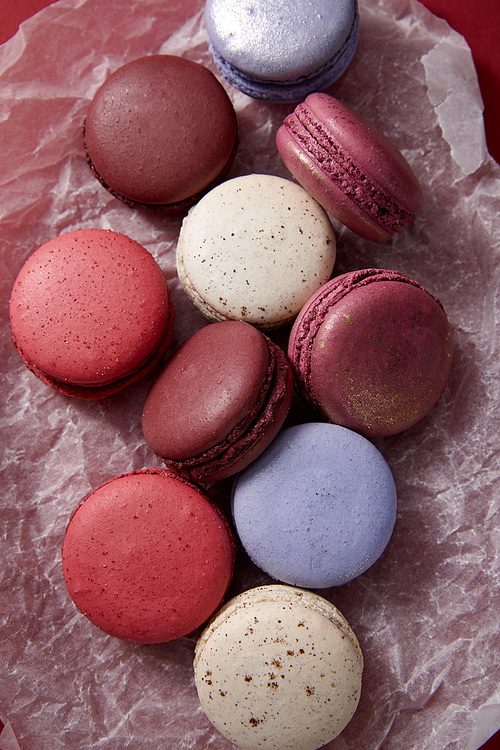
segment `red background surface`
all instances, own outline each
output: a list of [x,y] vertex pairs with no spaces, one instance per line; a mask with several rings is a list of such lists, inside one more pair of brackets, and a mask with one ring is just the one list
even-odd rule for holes
[[[436,15],[447,20],[450,25],[465,37],[472,51],[485,108],[484,115],[487,142],[490,153],[500,164],[500,0],[430,0],[421,0],[424,5]],[[46,6],[51,4],[51,0],[0,0],[0,43],[4,42],[16,33],[20,23]],[[500,750],[500,731],[483,746],[483,750]]]

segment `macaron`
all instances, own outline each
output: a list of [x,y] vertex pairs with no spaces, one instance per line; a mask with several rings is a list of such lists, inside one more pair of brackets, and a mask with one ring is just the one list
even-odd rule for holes
[[207,0],[205,14],[209,46],[218,70],[233,86],[254,98],[277,102],[298,101],[312,92],[325,89],[337,80],[345,71],[353,58],[359,40],[359,14],[356,0],[315,0],[293,4],[285,0],[254,0],[251,4],[235,3],[230,0]]
[[357,708],[361,692],[363,657],[358,641],[350,625],[338,609],[326,599],[315,593],[283,585],[269,585],[248,590],[227,602],[204,630],[197,641],[194,660],[195,682],[201,706],[210,721],[225,737],[246,750],[277,750],[316,750],[337,737],[349,723]]
[[365,269],[344,274],[332,279],[314,294],[302,309],[291,330],[288,347],[288,356],[294,372],[297,389],[305,399],[325,419],[357,431],[369,437],[380,437],[394,435],[413,426],[429,413],[443,393],[451,368],[453,343],[450,324],[441,302],[417,282],[394,270]]
[[233,488],[232,507],[234,524],[242,546],[255,564],[276,580],[306,588],[321,589],[345,584],[367,571],[382,555],[391,537],[396,520],[397,498],[395,483],[390,468],[381,453],[368,439],[347,428],[327,423],[304,423],[283,429],[266,451],[237,477]]
[[77,607],[95,626],[111,636],[138,643],[157,643],[169,641],[191,634],[211,616],[224,598],[233,573],[235,542],[227,521],[222,513],[200,489],[175,474],[161,468],[127,473],[104,483],[81,502],[73,513],[68,524],[62,549],[62,563],[65,582],[70,596]]
[[170,469],[193,481],[206,482],[227,478],[249,465],[269,444],[281,428],[290,407],[293,391],[293,379],[290,366],[282,349],[254,327],[241,321],[228,321],[207,325],[196,332],[173,353],[151,387],[144,405],[142,420],[143,431],[147,442]]
[[204,66],[188,59],[172,55],[149,55],[128,62],[111,74],[97,91],[89,107],[84,126],[84,144],[88,162],[99,182],[117,198],[132,207],[169,211],[181,210],[191,205],[206,191],[224,177],[231,164],[237,143],[237,123],[234,108],[224,88],[215,76]]
[[324,93],[312,93],[285,118],[276,135],[277,147],[284,163],[293,175],[329,213],[358,235],[371,241],[387,241],[412,221],[423,202],[422,188],[414,172],[397,147],[380,131],[337,99]]
[[310,295],[330,278],[335,263],[336,249],[335,233],[329,218],[324,210],[300,185],[273,175],[250,174],[228,180],[210,191],[189,211],[182,224],[176,251],[178,277],[186,294],[204,316],[213,321],[242,320],[264,330],[278,328],[292,321]]
[[99,399],[114,393],[135,382],[153,368],[165,352],[172,340],[174,312],[169,289],[161,269],[148,251],[128,236],[108,230],[89,228],[65,233],[45,243],[30,256],[22,267],[13,286],[10,302],[10,319],[14,344],[26,366],[46,384],[67,395],[90,399]]

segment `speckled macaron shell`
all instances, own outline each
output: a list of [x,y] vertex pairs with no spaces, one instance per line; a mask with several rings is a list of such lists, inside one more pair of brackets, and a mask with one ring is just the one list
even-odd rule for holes
[[323,0],[292,4],[286,0],[255,0],[251,4],[235,3],[230,0],[207,0],[205,14],[210,49],[220,72],[231,84],[251,97],[273,101],[297,101],[313,91],[323,90],[337,80],[345,71],[353,58],[359,38],[359,16],[356,0],[338,0],[334,3]]
[[138,643],[156,643],[169,641],[191,634],[210,617],[223,600],[231,579],[234,565],[235,542],[227,521],[221,512],[199,488],[167,470],[149,469],[116,477],[92,492],[75,510],[68,524],[62,550],[63,574],[69,594],[80,611],[96,626],[111,636]]
[[134,382],[151,369],[166,350],[172,339],[174,313],[169,290],[161,269],[148,251],[129,237],[113,231],[92,228],[72,231],[50,240],[34,252],[23,265],[13,287],[10,303],[10,315],[14,344],[27,367],[46,383],[66,394],[90,399],[104,397]]
[[233,519],[241,544],[254,563],[276,580],[306,588],[321,589],[347,583],[366,571],[378,560],[390,540],[396,520],[397,498],[394,480],[387,462],[371,442],[354,431],[329,423],[306,423],[284,429],[262,455],[237,477],[233,490],[232,505]]
[[224,176],[231,163],[237,143],[237,123],[234,108],[224,88],[210,70],[194,61],[173,55],[149,55],[128,62],[111,74],[97,91],[89,107],[84,128],[85,149],[91,169],[104,187],[130,206],[161,210],[183,210]]
[[177,268],[180,281],[187,296],[209,320],[242,320],[264,330],[277,328],[292,321],[310,295],[330,278],[336,258],[336,244],[334,231],[326,212],[300,185],[273,175],[251,174],[229,180],[212,190],[190,210],[182,225],[177,247]]
[[370,123],[343,103],[326,93],[312,93],[285,119],[276,136],[277,147],[285,164],[292,174],[329,213],[359,235],[371,241],[387,241],[412,221],[423,202],[423,192],[415,173],[394,143]]
[[293,390],[293,379],[290,366],[283,351],[255,327],[240,321],[228,321],[206,325],[195,333],[174,352],[152,385],[145,402],[142,417],[143,432],[148,443],[169,468],[194,481],[213,481],[223,479],[243,469],[266,448],[282,426],[290,406]]
[[251,750],[266,748],[270,750],[316,750],[339,735],[354,715],[360,698],[363,664],[361,649],[352,628],[336,607],[318,594],[282,585],[269,585],[248,590],[226,603],[202,633],[196,645],[194,665],[197,691],[204,712],[218,730],[239,747]]
[[429,413],[443,393],[451,368],[453,343],[450,324],[442,304],[421,285],[401,273],[380,269],[365,269],[344,274],[333,279],[312,296],[297,318],[290,334],[288,352],[298,390],[318,411],[324,418],[355,430],[369,437],[382,437],[396,434],[414,425]]

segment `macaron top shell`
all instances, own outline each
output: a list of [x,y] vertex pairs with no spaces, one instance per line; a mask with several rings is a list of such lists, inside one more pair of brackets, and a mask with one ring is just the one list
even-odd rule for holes
[[223,598],[231,579],[234,561],[234,541],[227,522],[221,513],[198,488],[166,470],[152,469],[123,475],[107,482],[93,492],[77,507],[68,524],[62,552],[64,576],[68,590],[75,604],[92,623],[110,635],[133,642],[152,643],[169,641],[189,634],[210,617]]
[[320,589],[343,585],[363,573],[378,560],[390,540],[396,519],[397,499],[395,483],[389,467],[382,455],[370,441],[353,431],[340,426],[326,423],[305,423],[282,430],[266,451],[238,476],[233,488],[232,509],[234,523],[241,543],[252,561],[276,580],[307,588]]
[[244,73],[270,81],[292,81],[315,72],[327,65],[344,42],[353,24],[355,8],[352,0],[338,0],[334,3],[322,0],[296,5],[285,0],[259,1],[249,4],[232,2],[228,0],[208,0],[205,11],[208,36],[212,45],[226,61]]
[[418,283],[397,272],[378,269],[368,269],[342,275],[330,281],[314,295],[304,307],[292,328],[288,351],[299,391],[329,420],[373,437],[392,435],[411,427],[430,411],[442,394],[451,368],[452,340],[450,325],[441,303]]
[[285,164],[300,183],[336,218],[361,236],[374,241],[386,241],[411,221],[423,202],[423,193],[419,181],[408,163],[396,146],[384,134],[342,102],[324,93],[315,93],[310,95],[287,116],[277,134],[277,146]]
[[169,291],[164,276],[151,254],[135,241],[119,233],[100,229],[80,229],[60,236],[44,244],[29,257],[20,271],[13,288],[10,305],[11,322],[14,341],[24,357],[43,373],[56,380],[89,387],[103,385],[127,376],[146,362],[156,348],[164,343],[164,335],[167,330],[171,339],[171,307]]
[[[185,342],[172,356],[149,392],[143,416],[143,424],[148,442],[158,454],[179,460],[195,456],[211,448],[227,437],[229,433],[259,410],[272,372],[269,350],[264,337],[254,327],[235,321],[206,326]],[[226,375],[228,362],[230,366],[230,377]],[[189,405],[189,418],[186,410]]]
[[92,167],[104,185],[118,196],[135,204],[156,207],[182,207],[216,182],[228,164],[235,148],[237,133],[236,116],[230,100],[221,84],[207,68],[188,59],[170,55],[151,55],[131,61],[112,73],[97,92],[89,108],[85,124],[85,146]]
[[357,639],[345,618],[330,602],[314,593],[281,585],[270,585],[249,590],[229,601],[208,625],[197,642],[194,662],[196,686],[202,707],[208,717],[221,733],[241,747],[251,750],[262,748],[286,750],[316,750],[340,734],[355,713],[360,696],[363,659]]
[[186,293],[205,316],[212,320],[242,320],[267,331],[292,321],[312,292],[329,279],[335,262],[336,246],[334,230],[325,211],[301,186],[275,176],[251,174],[228,180],[205,195],[189,212],[183,222],[177,247],[177,267],[179,278]]

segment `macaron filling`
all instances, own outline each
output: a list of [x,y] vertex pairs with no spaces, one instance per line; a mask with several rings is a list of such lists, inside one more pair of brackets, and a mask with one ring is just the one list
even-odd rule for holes
[[300,143],[316,166],[331,180],[338,185],[342,192],[355,203],[359,210],[365,214],[391,235],[402,231],[405,225],[412,221],[413,215],[390,195],[369,175],[360,168],[356,162],[331,132],[313,118],[306,103],[300,103],[293,112],[285,118],[284,125],[291,137]]

